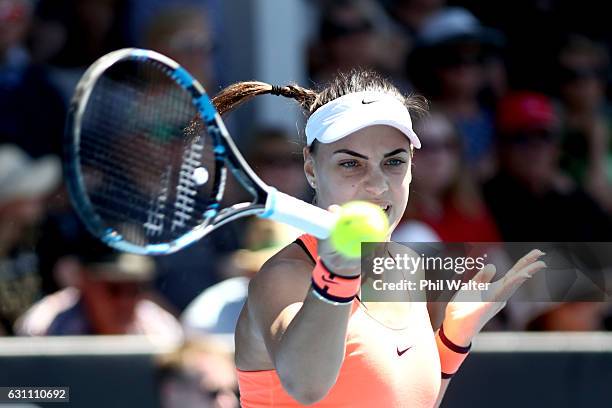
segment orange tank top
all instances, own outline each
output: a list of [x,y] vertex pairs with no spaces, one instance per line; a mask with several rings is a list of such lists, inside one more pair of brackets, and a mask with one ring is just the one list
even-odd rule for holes
[[[413,303],[409,323],[405,329],[397,330],[385,326],[367,314],[363,306],[356,298],[349,321],[345,357],[335,384],[324,398],[311,407],[347,408],[372,407],[408,407],[415,408],[434,407],[441,382],[439,356],[425,301]],[[241,406],[245,408],[286,408],[302,406],[285,391],[275,370],[249,371],[237,370],[240,392]],[[315,260],[317,256],[317,240],[309,235],[302,235],[299,240]]]

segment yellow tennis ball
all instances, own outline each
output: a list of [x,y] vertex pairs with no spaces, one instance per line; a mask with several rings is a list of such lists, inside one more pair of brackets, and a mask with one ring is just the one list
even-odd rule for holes
[[361,242],[379,242],[384,241],[387,237],[389,226],[389,222],[387,217],[383,210],[377,205],[363,201],[353,201],[341,206],[340,215],[338,220],[330,236],[331,242],[335,249],[341,254],[350,258],[356,258],[361,256]]

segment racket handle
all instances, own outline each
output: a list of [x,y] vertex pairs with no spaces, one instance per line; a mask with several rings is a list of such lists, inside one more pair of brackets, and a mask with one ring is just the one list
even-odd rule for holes
[[291,196],[281,192],[272,187],[267,187],[268,194],[264,212],[259,217],[285,223],[321,239],[328,238],[336,223],[338,216],[330,212],[310,204]]

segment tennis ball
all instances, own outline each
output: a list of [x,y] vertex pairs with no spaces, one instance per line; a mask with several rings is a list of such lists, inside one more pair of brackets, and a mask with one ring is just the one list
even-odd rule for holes
[[389,227],[389,222],[387,217],[383,210],[377,205],[363,201],[352,201],[341,206],[340,215],[330,236],[330,240],[336,251],[346,257],[353,258],[357,258],[361,256],[361,242],[380,242],[386,240]]

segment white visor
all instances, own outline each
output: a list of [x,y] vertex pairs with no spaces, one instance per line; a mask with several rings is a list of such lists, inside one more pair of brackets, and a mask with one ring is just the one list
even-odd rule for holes
[[332,143],[350,134],[367,127],[375,125],[386,125],[397,129],[406,135],[415,148],[421,148],[420,141],[412,128],[412,121],[407,108],[395,97],[387,93],[370,91],[365,91],[348,94],[338,98],[322,106],[313,113],[308,120],[305,131],[308,147],[316,140],[322,143]]

